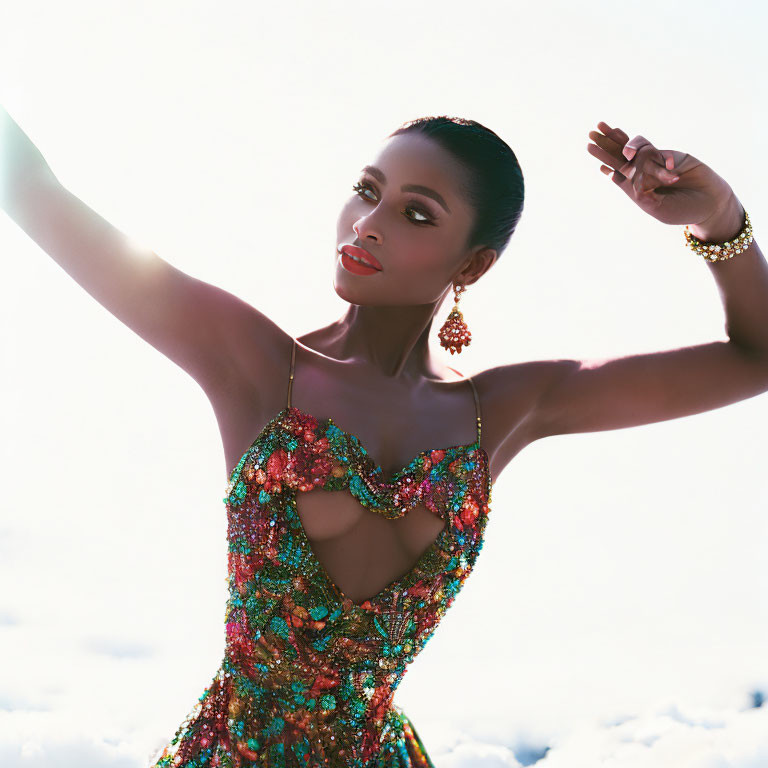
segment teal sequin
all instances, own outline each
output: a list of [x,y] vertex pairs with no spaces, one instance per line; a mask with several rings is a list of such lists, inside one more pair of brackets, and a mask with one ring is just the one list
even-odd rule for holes
[[[408,667],[432,636],[472,569],[482,546],[492,496],[487,454],[477,443],[422,452],[386,483],[379,468],[356,437],[343,431],[329,419],[318,419],[289,405],[268,423],[231,472],[224,501],[227,511],[229,599],[225,610],[226,646],[224,661],[204,692],[149,768],[320,768],[435,768],[414,726],[392,698]],[[400,517],[419,502],[449,523],[409,573],[359,605],[341,593],[314,556],[296,511],[296,493],[311,490],[348,490],[362,504],[388,518]]]

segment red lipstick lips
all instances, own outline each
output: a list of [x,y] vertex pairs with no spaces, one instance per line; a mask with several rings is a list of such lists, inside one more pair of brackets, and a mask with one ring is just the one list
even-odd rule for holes
[[339,249],[340,253],[360,260],[364,263],[350,259],[347,260],[361,267],[381,271],[383,267],[374,256],[364,249],[360,247],[345,243]]

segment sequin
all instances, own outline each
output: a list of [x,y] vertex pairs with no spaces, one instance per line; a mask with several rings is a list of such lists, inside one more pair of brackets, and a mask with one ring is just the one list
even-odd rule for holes
[[[387,482],[359,439],[339,428],[331,418],[319,419],[290,405],[290,388],[288,406],[270,420],[231,472],[226,490],[229,598],[225,610],[225,653],[223,662],[170,741],[151,761],[149,768],[282,768],[332,766],[340,768],[435,768],[413,724],[392,698],[408,667],[430,638],[471,572],[482,547],[491,497],[489,458],[478,439],[473,444],[423,451]],[[388,517],[400,517],[419,502],[449,522],[409,572],[360,605],[355,603],[336,586],[314,555],[295,509],[298,490],[348,490],[361,504]]]

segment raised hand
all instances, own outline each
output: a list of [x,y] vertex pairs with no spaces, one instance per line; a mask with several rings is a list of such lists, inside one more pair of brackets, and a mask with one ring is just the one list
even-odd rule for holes
[[645,137],[638,135],[631,139],[621,128],[612,128],[602,121],[597,124],[599,131],[589,131],[589,138],[595,142],[587,145],[587,150],[602,163],[600,170],[607,175],[645,212],[662,222],[675,225],[696,225],[700,232],[715,231],[720,221],[733,220],[737,201],[729,184],[710,168],[692,155],[679,151],[658,149]]

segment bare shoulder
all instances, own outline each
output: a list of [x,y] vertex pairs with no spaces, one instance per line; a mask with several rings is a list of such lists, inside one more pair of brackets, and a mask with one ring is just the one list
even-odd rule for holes
[[273,383],[276,371],[286,366],[286,356],[290,356],[293,337],[278,324],[258,309],[241,300],[239,311],[230,315],[227,331],[229,354],[232,362],[231,369],[234,379],[242,382],[247,386],[257,389],[268,397],[270,387]]
[[564,359],[530,361],[498,365],[481,371],[472,376],[481,402],[482,430],[482,442],[491,459],[491,471],[494,481],[501,472],[522,449],[540,437],[536,424],[536,407],[543,393],[573,367],[575,361]]

